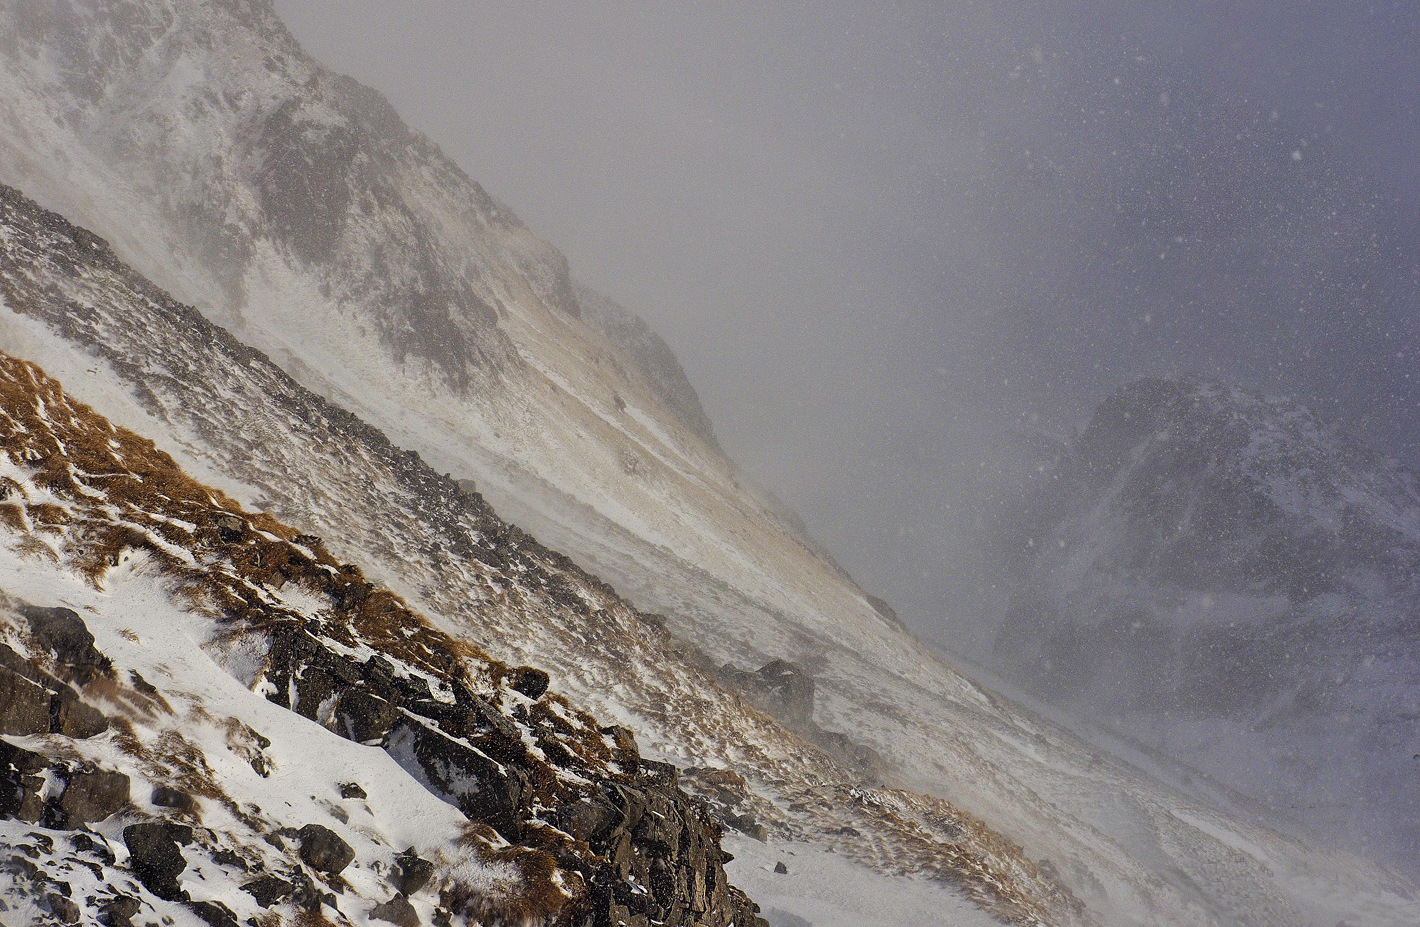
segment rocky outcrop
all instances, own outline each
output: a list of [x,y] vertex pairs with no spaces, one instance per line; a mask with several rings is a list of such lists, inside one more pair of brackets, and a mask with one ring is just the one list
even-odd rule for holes
[[[85,761],[40,752],[51,747],[27,749],[0,738],[0,817],[12,817],[49,827],[71,829],[108,818],[130,803],[130,777]],[[73,688],[46,672],[35,660],[27,658],[8,646],[0,644],[0,735],[18,736],[53,734],[75,739],[87,739],[108,730],[108,721],[102,712],[83,701]],[[94,648],[94,639],[79,616],[70,609],[22,607],[19,612],[27,618],[33,639],[50,653],[58,670],[73,678],[91,679],[112,673],[108,661]]]
[[[537,724],[537,706],[522,702],[512,718],[460,680],[450,679],[448,691],[435,693],[425,678],[401,672],[380,656],[358,664],[336,654],[308,629],[287,625],[274,632],[267,667],[269,699],[327,725],[349,739],[385,749],[421,783],[508,842],[551,853],[557,864],[580,876],[586,889],[578,904],[593,927],[627,924],[718,927],[760,924],[753,902],[729,885],[722,864],[730,858],[719,847],[721,831],[704,806],[680,789],[675,767],[628,757],[634,774],[619,776],[594,773],[579,758],[580,745],[565,740],[547,720]],[[547,694],[548,674],[527,666],[504,670],[508,690],[533,703]],[[413,893],[426,883],[432,871],[426,862],[408,854],[399,858],[396,885],[402,894]],[[545,769],[559,763],[594,779],[594,786],[580,793],[567,791]],[[394,898],[370,915],[399,924],[408,911]],[[301,857],[318,870],[328,862],[308,859],[307,844],[321,838],[313,826],[301,832]],[[528,748],[519,726],[530,722],[540,757]],[[625,749],[631,739],[610,728],[603,731]],[[464,900],[446,892],[445,905],[457,909]],[[317,714],[322,705],[332,705],[328,718]]]
[[164,900],[181,900],[185,895],[177,883],[178,876],[186,869],[187,861],[167,827],[162,822],[147,822],[127,826],[123,832],[123,840],[129,852],[129,864],[144,886],[155,895]]
[[813,719],[815,686],[813,676],[800,666],[784,659],[773,659],[754,672],[738,669],[727,663],[717,671],[719,678],[740,691],[751,703],[773,715],[854,770],[867,781],[880,782],[887,773],[887,764],[877,752],[843,734],[822,728]]
[[814,678],[797,665],[782,659],[774,659],[755,672],[745,672],[727,664],[721,669],[721,676],[746,694],[758,705],[792,726],[802,727],[812,723],[814,703]]
[[300,859],[315,870],[332,876],[340,874],[353,860],[355,855],[353,848],[337,834],[328,828],[318,824],[306,824],[297,834]]
[[[101,712],[84,702],[72,687],[56,678],[8,646],[0,644],[0,734],[25,735],[41,733],[55,733],[80,739],[94,736],[107,730],[108,722]],[[59,669],[86,680],[108,673],[107,662],[92,647],[93,639],[89,635],[87,647],[93,658],[86,654],[78,663],[66,663],[64,656],[58,657]]]

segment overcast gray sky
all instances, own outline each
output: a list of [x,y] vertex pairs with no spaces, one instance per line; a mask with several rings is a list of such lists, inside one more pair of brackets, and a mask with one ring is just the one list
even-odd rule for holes
[[860,582],[949,643],[969,640],[976,582],[968,534],[979,509],[1013,490],[1011,428],[1068,434],[1109,390],[1139,375],[1196,371],[1306,398],[1411,456],[1420,438],[1420,384],[1411,379],[1420,342],[1420,6],[1409,2],[1031,2],[475,3],[464,0],[277,0],[277,9],[312,54],[388,95],[400,113],[569,257],[575,275],[646,317],[676,349],[732,457],[797,509]]

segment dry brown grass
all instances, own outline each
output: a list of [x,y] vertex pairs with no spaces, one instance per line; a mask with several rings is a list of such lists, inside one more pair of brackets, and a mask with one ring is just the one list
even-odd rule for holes
[[492,848],[479,839],[481,861],[491,865],[509,865],[518,872],[518,881],[506,892],[491,896],[483,888],[470,886],[456,880],[445,886],[440,893],[440,905],[468,922],[492,925],[520,925],[524,927],[560,927],[571,924],[584,907],[586,891],[580,876],[560,869],[552,855],[544,851],[521,846]]
[[[496,677],[502,668],[479,649],[434,630],[393,593],[370,585],[356,566],[336,563],[324,546],[265,513],[250,513],[220,492],[190,479],[151,441],[112,425],[85,405],[73,401],[35,365],[0,354],[0,451],[35,470],[33,482],[76,506],[77,519],[51,503],[27,504],[18,484],[7,484],[7,498],[0,506],[0,521],[24,534],[34,526],[72,529],[63,533],[67,552],[84,575],[97,585],[127,550],[142,550],[170,574],[185,580],[191,593],[227,621],[267,625],[280,620],[299,620],[299,616],[275,614],[256,591],[295,581],[326,593],[343,606],[331,630],[352,642],[357,637],[424,671],[458,677]],[[222,542],[215,521],[232,515],[246,526],[241,541]],[[123,514],[117,520],[102,512],[84,490],[98,491]],[[200,559],[196,570],[164,545],[187,549]],[[236,577],[220,574],[206,558],[228,565]],[[192,533],[170,521],[175,519],[198,526]],[[314,559],[295,544],[298,537],[308,545]]]
[[29,530],[29,526],[26,520],[23,506],[15,502],[0,503],[0,522],[17,532],[25,532]]
[[[53,531],[66,559],[98,587],[128,551],[140,551],[203,611],[225,626],[217,634],[261,633],[283,624],[305,624],[306,616],[274,606],[262,591],[292,585],[327,596],[331,606],[320,614],[322,633],[350,646],[364,642],[394,660],[499,702],[514,670],[474,646],[436,630],[393,592],[370,584],[357,566],[336,562],[324,545],[263,513],[248,513],[230,498],[189,478],[151,441],[114,426],[86,406],[73,401],[37,367],[0,353],[0,451],[30,470],[35,487],[60,499],[71,511],[51,503],[31,504],[21,487],[10,488],[0,510],[5,524],[27,536],[35,527]],[[557,873],[554,838],[545,849],[509,848],[489,829],[471,828],[467,838],[493,861],[514,866],[523,878],[507,897],[458,899],[470,915],[488,923],[556,924],[566,920],[580,903],[574,875]],[[189,794],[231,804],[198,748],[173,729],[144,744],[130,718],[172,710],[151,687],[119,681],[93,694],[125,709],[114,721],[113,738],[120,750],[133,757],[153,780],[172,783]],[[603,768],[614,756],[592,717],[552,692],[529,707],[525,721],[544,733],[544,749],[551,758],[585,771]],[[529,805],[551,807],[576,797],[578,789],[552,767],[528,757]],[[324,918],[304,914],[297,923],[325,924]]]

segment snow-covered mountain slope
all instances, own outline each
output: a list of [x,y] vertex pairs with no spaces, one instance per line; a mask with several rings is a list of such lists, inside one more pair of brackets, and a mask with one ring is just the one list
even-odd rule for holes
[[1420,482],[1414,474],[1378,457],[1298,404],[1200,380],[1139,381],[1104,402],[1014,529],[1023,575],[997,643],[997,663],[1007,675],[1056,702],[1090,707],[1136,737],[1287,813],[1315,830],[1364,840],[1412,870],[1420,856],[1420,625]]
[[512,664],[533,662],[551,672],[553,688],[634,731],[647,754],[686,765],[686,786],[709,800],[720,818],[785,848],[800,845],[833,854],[882,878],[897,872],[928,895],[974,902],[1011,924],[1081,923],[1076,901],[1055,879],[977,818],[933,797],[869,785],[856,771],[789,731],[677,655],[675,644],[655,620],[633,611],[608,587],[495,517],[489,508],[363,423],[298,386],[270,361],[173,301],[116,260],[103,242],[6,190],[0,197],[1,342],[12,352],[45,363],[110,418],[156,436],[193,473],[252,507],[262,508],[321,537],[341,558],[363,561],[389,588],[425,611],[434,627]]
[[[677,570],[698,570],[737,591],[757,611],[782,613],[811,628],[880,621],[859,590],[767,500],[747,487],[713,443],[709,425],[675,360],[642,324],[573,284],[565,260],[400,120],[377,94],[321,67],[302,52],[264,1],[235,3],[180,0],[43,4],[0,2],[0,115],[9,129],[0,143],[0,177],[108,238],[127,262],[276,360],[302,384],[360,415],[444,471],[472,479],[499,507],[620,585],[623,563],[600,543],[609,526],[636,545],[636,554]],[[639,601],[678,620],[689,607],[711,617],[713,602],[650,598]]]
[[549,690],[546,672],[503,664],[431,627],[396,596],[332,557],[321,540],[240,508],[218,492],[189,479],[154,445],[74,402],[38,368],[0,353],[0,742],[0,896],[0,922],[129,923],[136,917],[225,926],[245,922],[447,924],[454,915],[469,923],[760,925],[747,898],[726,884],[718,826],[657,766],[642,762],[627,731],[604,727]]
[[[264,0],[77,0],[56,4],[0,0],[0,174],[111,240],[113,249],[7,193],[0,289],[3,345],[41,364],[113,420],[160,440],[198,478],[329,541],[427,614],[436,627],[510,662],[537,662],[579,703],[635,729],[649,753],[701,770],[688,780],[746,828],[817,861],[829,850],[883,873],[913,874],[913,887],[968,895],[1011,920],[1068,923],[1080,917],[1051,871],[1103,916],[1127,923],[1404,923],[1385,876],[1354,858],[1329,855],[1185,800],[965,679],[881,613],[772,500],[748,487],[721,453],[674,359],[635,321],[575,287],[563,259],[396,117],[379,95],[323,69],[300,50]],[[829,755],[725,690],[700,664],[750,667],[787,657],[815,674],[814,722],[850,738]],[[480,499],[461,497],[439,471],[474,479],[502,513],[604,577],[644,610],[665,613],[673,638],[564,559],[498,521]],[[117,256],[233,330],[235,342],[119,263]],[[893,791],[863,778],[862,746],[885,758]],[[820,917],[804,890],[777,892],[785,915]],[[334,405],[316,400],[245,343]],[[841,877],[840,892],[873,883]]]
[[551,671],[554,687],[605,718],[634,729],[646,753],[696,768],[685,780],[727,819],[770,840],[746,859],[794,853],[775,899],[785,915],[823,917],[811,870],[796,893],[795,860],[825,860],[824,851],[869,870],[833,881],[842,911],[863,910],[876,879],[900,872],[922,893],[964,893],[1014,922],[1072,923],[1080,917],[1057,877],[1108,923],[1167,924],[1404,924],[1412,913],[1411,888],[1353,857],[1325,852],[1180,796],[955,673],[933,654],[882,622],[841,631],[856,646],[804,633],[794,621],[760,622],[736,591],[697,575],[659,574],[673,595],[713,595],[725,611],[719,647],[734,652],[811,653],[816,659],[815,721],[871,745],[893,765],[892,780],[917,791],[870,786],[858,773],[788,731],[679,657],[677,641],[569,562],[499,521],[480,499],[458,493],[455,485],[357,419],[300,388],[270,362],[168,297],[119,262],[104,242],[7,190],[0,198],[0,340],[10,352],[39,362],[112,420],[159,439],[190,474],[321,538],[343,559],[357,560],[453,638],[469,641],[508,663],[532,662]]

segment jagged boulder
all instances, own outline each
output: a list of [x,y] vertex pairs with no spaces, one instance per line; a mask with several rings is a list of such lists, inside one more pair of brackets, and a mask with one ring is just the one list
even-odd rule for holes
[[339,875],[354,859],[355,854],[353,848],[337,834],[322,825],[311,823],[301,828],[297,835],[300,857],[311,868],[329,875]]
[[55,892],[48,894],[45,898],[45,905],[54,916],[63,924],[79,924],[81,919],[81,912],[79,907],[71,898],[59,893]]
[[416,893],[429,883],[435,874],[434,864],[414,854],[412,848],[397,857],[397,873],[394,883],[400,894],[407,896]]
[[472,820],[485,822],[511,842],[518,842],[522,829],[521,799],[527,787],[527,776],[523,771],[495,760],[476,748],[456,740],[417,719],[406,716],[399,721],[389,738],[389,751],[396,762],[422,780]]
[[242,890],[251,895],[262,908],[268,908],[290,896],[295,888],[290,882],[272,875],[266,875],[241,885]]
[[794,663],[780,658],[767,663],[756,672],[742,671],[727,663],[718,674],[724,679],[742,691],[752,702],[792,726],[801,728],[812,724],[814,705],[814,679],[810,674]]
[[152,791],[150,800],[155,806],[167,808],[182,812],[192,810],[196,804],[192,796],[181,790],[167,785],[158,785]]
[[37,641],[52,652],[58,662],[84,677],[108,672],[110,663],[95,647],[95,640],[81,617],[71,609],[60,607],[47,607],[25,606],[20,609],[22,615],[26,618]]
[[508,681],[511,688],[534,700],[540,698],[548,689],[550,685],[550,676],[546,671],[528,666],[516,667],[511,671]]
[[420,921],[417,913],[408,899],[401,894],[389,900],[374,907],[370,912],[370,917],[375,920],[379,920],[394,924],[398,927],[418,927]]
[[230,544],[240,542],[245,537],[246,529],[245,522],[238,516],[226,512],[215,515],[212,522],[218,530],[219,538],[222,542]]
[[123,838],[130,855],[129,864],[143,885],[161,899],[172,901],[185,899],[185,893],[179,887],[177,879],[187,866],[186,860],[165,823],[160,821],[135,824],[124,828]]
[[583,799],[557,809],[556,822],[560,828],[578,840],[590,842],[603,837],[621,820],[621,815],[616,808],[607,803],[590,799]]
[[40,774],[50,763],[43,755],[0,740],[0,816],[11,817],[30,823],[38,823],[43,815],[45,778]]
[[57,803],[63,826],[73,828],[86,824],[103,820],[115,813],[128,803],[130,798],[130,781],[127,775],[113,771],[93,769],[79,771],[72,774]]
[[109,722],[102,712],[79,699],[75,693],[66,686],[55,691],[50,701],[50,731],[74,738],[81,739],[97,736],[108,729]]
[[43,671],[31,661],[7,646],[0,644],[0,733],[21,736],[42,733],[58,733],[80,739],[94,736],[108,729],[108,721],[101,712],[82,701],[72,688]]
[[234,914],[226,905],[216,901],[196,901],[189,903],[188,907],[193,913],[210,927],[239,927],[240,923]]
[[[719,847],[721,832],[704,807],[670,782],[661,764],[655,764],[635,783],[606,783],[601,790],[607,806],[616,812],[616,820],[589,841],[593,849],[612,863],[612,873],[594,873],[589,881],[594,927],[636,924],[699,924],[716,927],[763,925],[750,901],[729,885],[722,865],[729,857]],[[625,890],[632,883],[647,890],[640,893]],[[576,812],[591,816],[591,808],[581,805]],[[598,811],[595,823],[600,824],[603,816]]]
[[334,717],[337,731],[350,740],[364,744],[381,744],[399,717],[399,712],[394,704],[363,689],[349,688],[341,694],[336,705]]
[[127,895],[118,895],[101,905],[99,922],[107,927],[131,927],[132,923],[131,918],[137,915],[141,909],[141,905],[138,899]]

